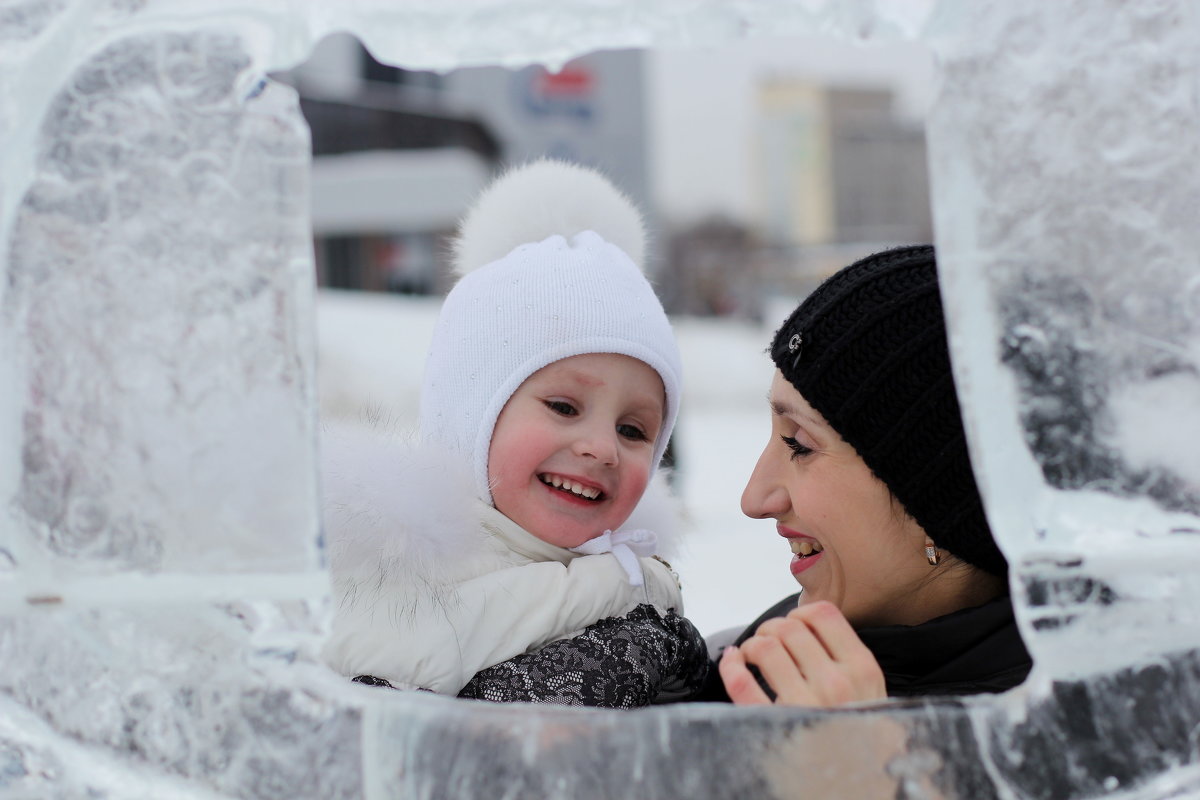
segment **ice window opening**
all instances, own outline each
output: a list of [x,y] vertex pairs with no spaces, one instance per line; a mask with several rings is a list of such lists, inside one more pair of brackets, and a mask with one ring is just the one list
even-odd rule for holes
[[[29,1],[0,13],[0,213],[5,279],[0,285],[0,469],[3,624],[3,788],[15,796],[432,796],[506,791],[548,796],[603,795],[634,780],[641,797],[817,794],[1003,797],[1183,796],[1196,789],[1197,560],[1196,270],[1194,266],[1195,16],[1183,2],[1143,7],[1023,2],[979,10],[925,2],[847,9],[837,4],[714,6],[567,3],[501,6],[364,3],[332,14],[232,2],[218,15],[203,7]],[[890,704],[848,713],[744,711],[697,705],[626,714],[521,708],[481,714],[472,704],[351,687],[312,662],[328,604],[315,476],[319,382],[314,324],[340,312],[315,292],[312,235],[347,240],[338,208],[305,207],[314,184],[378,171],[368,162],[325,176],[309,163],[310,134],[295,93],[263,75],[296,67],[333,29],[352,31],[380,61],[419,72],[485,64],[560,66],[591,51],[765,40],[766,33],[821,34],[871,48],[893,40],[928,44],[939,64],[925,131],[934,238],[939,248],[957,378],[989,519],[1009,559],[1023,632],[1038,664],[1026,685],[1003,696]],[[488,139],[461,125],[466,158],[425,159],[452,192],[491,170]],[[776,82],[758,100],[780,113],[758,131],[765,153],[784,132],[804,89]],[[417,240],[318,250],[329,276],[338,273],[336,250],[380,248],[379,263],[431,263]],[[859,191],[803,221],[808,236],[887,199]],[[549,113],[583,115],[571,74],[525,101]],[[779,229],[787,228],[784,176],[766,171],[761,192]],[[753,305],[740,295],[680,290],[680,305]],[[437,289],[437,275],[385,270],[392,289]],[[737,230],[708,228],[692,252],[737,245]],[[413,91],[438,91],[439,76],[417,78]],[[444,197],[423,205],[436,227]],[[696,163],[679,135],[678,163]],[[683,330],[711,349],[711,331]],[[697,216],[712,198],[693,192]]]

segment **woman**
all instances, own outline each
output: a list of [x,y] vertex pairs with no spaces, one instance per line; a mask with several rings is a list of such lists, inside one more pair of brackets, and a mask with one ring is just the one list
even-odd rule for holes
[[[725,651],[696,699],[826,706],[886,697],[1004,691],[1022,682],[1032,664],[1016,629],[1007,588],[1007,564],[990,534],[972,472],[951,371],[932,246],[898,248],[868,257],[836,273],[798,307],[775,335],[770,352],[776,367],[769,394],[772,434],[743,493],[742,509],[750,517],[775,520],[777,531],[792,547],[791,569],[803,591],[770,608]],[[615,634],[600,627],[477,673],[463,696],[578,704],[580,695],[603,696],[605,685],[644,685],[647,698],[659,694],[659,675],[670,675],[685,652],[666,645],[683,637],[652,615],[638,621],[637,636]],[[556,687],[550,693],[530,693],[535,685]]]
[[742,510],[750,517],[775,520],[778,533],[792,546],[791,570],[803,591],[770,609],[725,651],[719,663],[720,686],[710,681],[707,697],[749,704],[772,702],[825,706],[883,697],[1004,691],[1022,682],[1032,664],[1016,629],[1007,588],[1007,564],[991,536],[971,468],[951,370],[932,246],[900,248],[868,257],[835,274],[797,308],[776,334],[770,352],[776,367],[769,394],[772,434],[742,495]]

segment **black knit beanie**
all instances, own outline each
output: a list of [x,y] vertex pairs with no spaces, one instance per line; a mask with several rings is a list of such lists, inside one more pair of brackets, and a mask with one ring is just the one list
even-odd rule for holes
[[862,458],[939,548],[992,574],[1003,577],[1008,567],[989,530],[969,459],[961,415],[951,371],[943,311],[938,285],[934,250],[930,245],[894,249],[864,258],[831,276],[797,308],[775,335],[770,355],[784,376]]

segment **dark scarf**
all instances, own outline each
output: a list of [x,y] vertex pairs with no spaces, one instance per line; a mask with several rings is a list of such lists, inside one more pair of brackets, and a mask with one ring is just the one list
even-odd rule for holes
[[[897,625],[858,629],[858,635],[875,656],[883,670],[889,696],[958,695],[1004,691],[1019,684],[1031,669],[1032,661],[1017,631],[1010,597],[1004,596],[980,606],[960,610],[914,626]],[[795,607],[799,593],[783,599],[757,619],[734,642],[741,645],[767,619],[784,616]],[[714,665],[704,692],[697,700],[729,701]]]

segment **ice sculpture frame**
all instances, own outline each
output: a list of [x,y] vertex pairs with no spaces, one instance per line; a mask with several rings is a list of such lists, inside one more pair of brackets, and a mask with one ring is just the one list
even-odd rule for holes
[[[0,795],[12,797],[256,797],[640,796],[1175,797],[1200,790],[1200,593],[1191,577],[1200,565],[1200,325],[1198,127],[1198,12],[1183,0],[1143,3],[1020,0],[1001,4],[695,0],[586,2],[366,1],[348,5],[240,0],[13,0],[0,5],[0,498]],[[262,76],[300,62],[323,34],[350,29],[383,60],[416,68],[559,62],[592,48],[709,43],[742,36],[817,33],[864,41],[897,36],[925,40],[941,60],[941,92],[928,126],[934,210],[958,382],[989,516],[1011,562],[1020,620],[1038,665],[1027,685],[999,697],[895,703],[832,712],[692,706],[624,713],[493,707],[347,685],[311,662],[328,594],[316,507],[311,255],[307,219],[308,134],[291,94]]]

